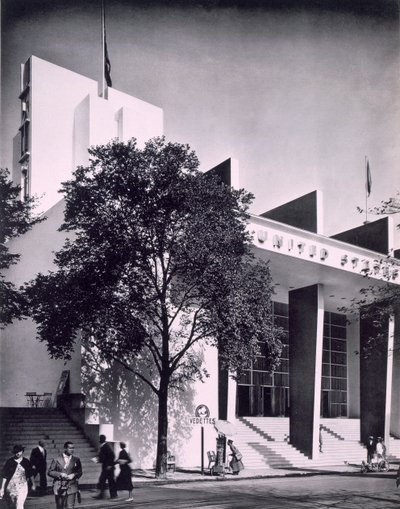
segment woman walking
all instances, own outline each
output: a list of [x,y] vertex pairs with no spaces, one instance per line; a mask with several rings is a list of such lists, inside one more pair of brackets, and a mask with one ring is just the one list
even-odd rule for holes
[[242,455],[238,449],[233,445],[233,441],[229,439],[227,443],[231,450],[231,454],[232,458],[230,462],[230,466],[232,470],[233,475],[238,475],[240,471],[244,469],[244,466],[242,460]]
[[15,445],[13,448],[13,457],[9,458],[4,465],[2,473],[2,481],[0,491],[0,500],[4,497],[10,509],[24,509],[24,503],[28,494],[28,480],[30,480],[32,484],[32,491],[35,491],[36,487],[35,486],[34,471],[29,460],[23,456],[24,448],[20,445]]
[[118,463],[120,467],[120,473],[116,479],[117,489],[118,491],[123,490],[128,490],[129,493],[127,501],[133,501],[133,493],[132,474],[130,464],[132,460],[129,454],[126,450],[126,445],[124,442],[120,442],[121,451],[120,452],[116,463]]

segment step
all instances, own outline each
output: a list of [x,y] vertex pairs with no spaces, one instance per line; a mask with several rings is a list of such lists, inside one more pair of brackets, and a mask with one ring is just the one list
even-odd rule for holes
[[[64,441],[71,440],[76,446],[76,453],[81,459],[84,472],[81,483],[94,486],[100,474],[101,466],[90,461],[97,451],[84,435],[82,431],[59,410],[55,409],[18,408],[6,409],[2,408],[0,412],[1,437],[0,448],[0,461],[2,465],[11,455],[10,451],[15,443],[22,443],[25,448],[25,456],[29,458],[31,450],[36,447],[39,439],[44,439],[47,446],[48,467],[53,458],[62,453]],[[49,480],[49,485],[53,481]]]
[[344,419],[321,419],[322,426],[323,452],[319,458],[312,461],[295,448],[288,442],[289,430],[289,418],[279,418],[246,417],[235,421],[236,434],[234,441],[243,454],[246,467],[267,465],[284,467],[290,464],[297,467],[317,464],[322,465],[342,465],[344,461],[360,463],[366,456],[365,448],[359,441],[359,432],[360,428],[359,421],[355,419],[348,420]]

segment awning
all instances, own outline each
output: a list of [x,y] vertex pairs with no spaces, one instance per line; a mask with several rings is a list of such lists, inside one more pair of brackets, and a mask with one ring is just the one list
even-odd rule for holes
[[216,420],[214,426],[218,433],[227,436],[231,436],[236,434],[236,430],[234,424],[228,421],[224,420]]

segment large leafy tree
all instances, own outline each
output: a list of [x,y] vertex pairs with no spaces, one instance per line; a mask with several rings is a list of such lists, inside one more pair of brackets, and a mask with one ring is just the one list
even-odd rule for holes
[[272,369],[278,360],[281,349],[278,330],[274,328],[271,316],[271,279],[268,265],[252,255],[251,236],[247,229],[248,208],[253,196],[243,190],[235,190],[198,170],[198,159],[188,146],[168,142],[163,138],[153,138],[140,150],[134,140],[124,143],[117,141],[90,149],[90,164],[75,171],[73,179],[63,184],[65,199],[65,218],[61,230],[74,233],[73,240],[68,240],[54,258],[59,270],[45,275],[39,274],[27,289],[32,303],[32,314],[38,325],[40,340],[47,342],[49,353],[55,357],[68,357],[73,349],[78,332],[87,348],[97,348],[106,359],[118,362],[146,383],[158,397],[158,427],[156,476],[164,475],[167,445],[169,390],[206,375],[201,359],[200,343],[218,347],[222,364],[236,374],[248,365],[263,345],[263,351]]
[[11,182],[9,170],[0,168],[0,304],[0,325],[3,326],[10,324],[14,319],[20,319],[24,313],[24,300],[23,293],[11,282],[6,280],[5,270],[10,268],[10,266],[17,263],[20,258],[20,254],[11,252],[9,242],[12,239],[30,230],[35,223],[42,221],[45,217],[40,217],[34,214],[34,209],[37,203],[36,198],[27,198],[21,201],[21,187]]

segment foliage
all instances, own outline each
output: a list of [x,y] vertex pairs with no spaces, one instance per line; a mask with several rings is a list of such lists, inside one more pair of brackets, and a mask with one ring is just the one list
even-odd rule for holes
[[[383,347],[387,344],[388,324],[393,318],[393,316],[400,316],[400,287],[392,283],[390,279],[395,279],[400,271],[400,261],[388,255],[385,260],[376,260],[376,267],[384,273],[385,283],[382,285],[372,284],[360,290],[360,297],[353,300],[351,306],[341,308],[340,311],[354,316],[358,316],[359,319],[368,321],[370,330],[369,336],[366,339],[362,349],[362,354],[367,357],[373,353],[374,355],[381,351]],[[391,215],[400,213],[400,196],[397,192],[395,197],[382,201],[380,205],[367,211],[377,215]],[[394,348],[396,349],[400,348],[399,328],[395,327]],[[356,209],[361,213],[365,211],[359,207]],[[398,223],[397,227],[399,230],[400,226]],[[365,275],[369,277],[368,271]]]
[[[395,214],[400,213],[400,194],[398,191],[395,196],[383,201],[376,207],[368,209],[368,212],[373,214],[380,215],[391,215]],[[365,212],[365,210],[357,206],[357,211],[361,213]],[[396,226],[399,228],[399,225]]]
[[23,317],[24,302],[23,293],[11,282],[6,280],[4,271],[12,265],[17,263],[20,258],[20,254],[10,252],[9,241],[14,238],[29,231],[34,224],[44,220],[44,217],[35,216],[33,212],[37,202],[35,198],[29,198],[22,201],[20,197],[21,195],[21,187],[14,184],[10,179],[9,170],[0,168],[0,275],[0,325],[4,326],[11,323],[15,318],[19,319]]
[[[196,344],[203,343],[217,347],[224,366],[239,375],[259,351],[259,341],[265,342],[265,355],[272,369],[277,362],[281,349],[279,333],[271,321],[271,279],[268,264],[255,259],[251,249],[251,236],[247,230],[248,210],[252,195],[243,190],[235,190],[222,184],[215,178],[198,171],[198,159],[188,146],[166,142],[164,138],[156,138],[149,141],[141,151],[134,140],[124,143],[117,141],[90,149],[90,165],[76,169],[73,180],[62,184],[66,202],[64,223],[60,230],[75,233],[74,241],[68,240],[55,259],[59,271],[39,276],[26,288],[32,304],[32,315],[37,323],[40,340],[45,341],[51,356],[69,358],[79,330],[83,341],[95,345],[106,359],[118,362],[148,384],[159,399],[157,475],[162,474],[162,463],[166,450],[168,391],[195,379],[202,379],[208,374],[201,365]],[[136,358],[144,352],[145,367],[136,368]]]
[[[340,308],[338,311],[355,316],[361,321],[364,320],[368,322],[369,328],[369,334],[362,346],[362,355],[365,357],[381,352],[383,347],[387,345],[388,333],[388,324],[393,318],[396,315],[400,316],[400,288],[387,282],[383,286],[371,285],[360,290],[360,298],[353,300],[351,306]],[[395,348],[398,348],[399,338],[399,330],[395,327],[395,335],[394,342]]]

